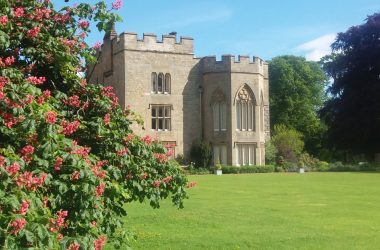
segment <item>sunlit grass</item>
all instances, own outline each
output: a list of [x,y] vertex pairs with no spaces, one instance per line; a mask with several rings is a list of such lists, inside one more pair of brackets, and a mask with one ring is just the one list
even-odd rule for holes
[[128,216],[126,220],[127,227],[137,235],[137,241],[132,244],[134,249],[379,249],[380,243],[380,174],[374,173],[328,173],[282,174],[272,173],[268,174],[190,176],[188,179],[198,181],[198,186],[189,190],[190,199],[185,201],[185,209],[179,211],[171,205],[169,201],[163,202],[161,208],[157,210],[151,209],[148,204],[128,204]]

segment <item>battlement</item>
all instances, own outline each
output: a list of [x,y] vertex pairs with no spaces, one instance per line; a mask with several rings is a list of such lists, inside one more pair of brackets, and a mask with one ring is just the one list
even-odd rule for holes
[[144,33],[142,39],[138,39],[138,34],[133,32],[125,32],[122,33],[114,39],[113,38],[114,50],[115,52],[127,49],[127,50],[146,51],[165,52],[170,53],[189,54],[193,54],[193,38],[181,36],[178,43],[176,35],[162,35],[161,41],[157,39],[157,35],[150,33]]
[[265,76],[267,76],[268,65],[265,61],[258,57],[254,57],[250,58],[249,56],[239,55],[236,60],[234,55],[222,55],[220,62],[216,60],[216,56],[211,56],[203,57],[201,61],[202,67],[204,73],[219,72],[231,72],[252,73],[259,73]]

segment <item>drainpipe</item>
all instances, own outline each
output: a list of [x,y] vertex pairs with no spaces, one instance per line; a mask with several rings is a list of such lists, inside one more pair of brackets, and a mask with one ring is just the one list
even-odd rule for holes
[[204,132],[202,114],[202,99],[203,89],[201,85],[200,84],[198,88],[199,96],[199,106],[200,104],[199,110],[199,114],[201,129],[201,141],[203,141],[204,136]]

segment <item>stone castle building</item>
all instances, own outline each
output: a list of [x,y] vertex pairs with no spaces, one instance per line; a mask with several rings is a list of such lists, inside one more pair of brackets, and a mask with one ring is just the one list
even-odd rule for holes
[[265,150],[264,143],[269,137],[269,115],[268,64],[258,57],[251,59],[247,56],[240,56],[236,58],[231,55],[223,55],[221,61],[217,61],[215,56],[209,56],[200,58],[194,57],[193,44],[193,39],[188,37],[180,37],[179,43],[175,34],[163,35],[159,42],[154,34],[144,33],[143,38],[139,39],[136,33],[123,33],[119,35],[113,30],[105,36],[103,44],[98,54],[98,64],[89,67],[89,83],[102,83],[113,86],[122,106],[131,105],[133,110],[144,119],[144,128],[134,127],[136,133],[142,135],[151,135],[166,143],[175,144],[175,155],[181,154],[188,156],[194,142],[203,140],[210,143],[213,148],[213,162],[238,166],[245,165],[258,165],[265,164]]

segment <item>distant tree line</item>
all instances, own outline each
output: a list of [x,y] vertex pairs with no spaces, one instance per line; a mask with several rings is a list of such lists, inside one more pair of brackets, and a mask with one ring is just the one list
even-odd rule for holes
[[366,22],[360,25],[351,27],[345,32],[339,33],[331,47],[333,52],[317,62],[308,61],[303,57],[287,55],[273,58],[269,63],[270,89],[271,128],[273,133],[272,139],[267,146],[267,160],[274,161],[279,158],[295,162],[301,160],[302,151],[326,161],[351,161],[357,159],[373,161],[379,158],[380,148],[380,12],[367,17]]

